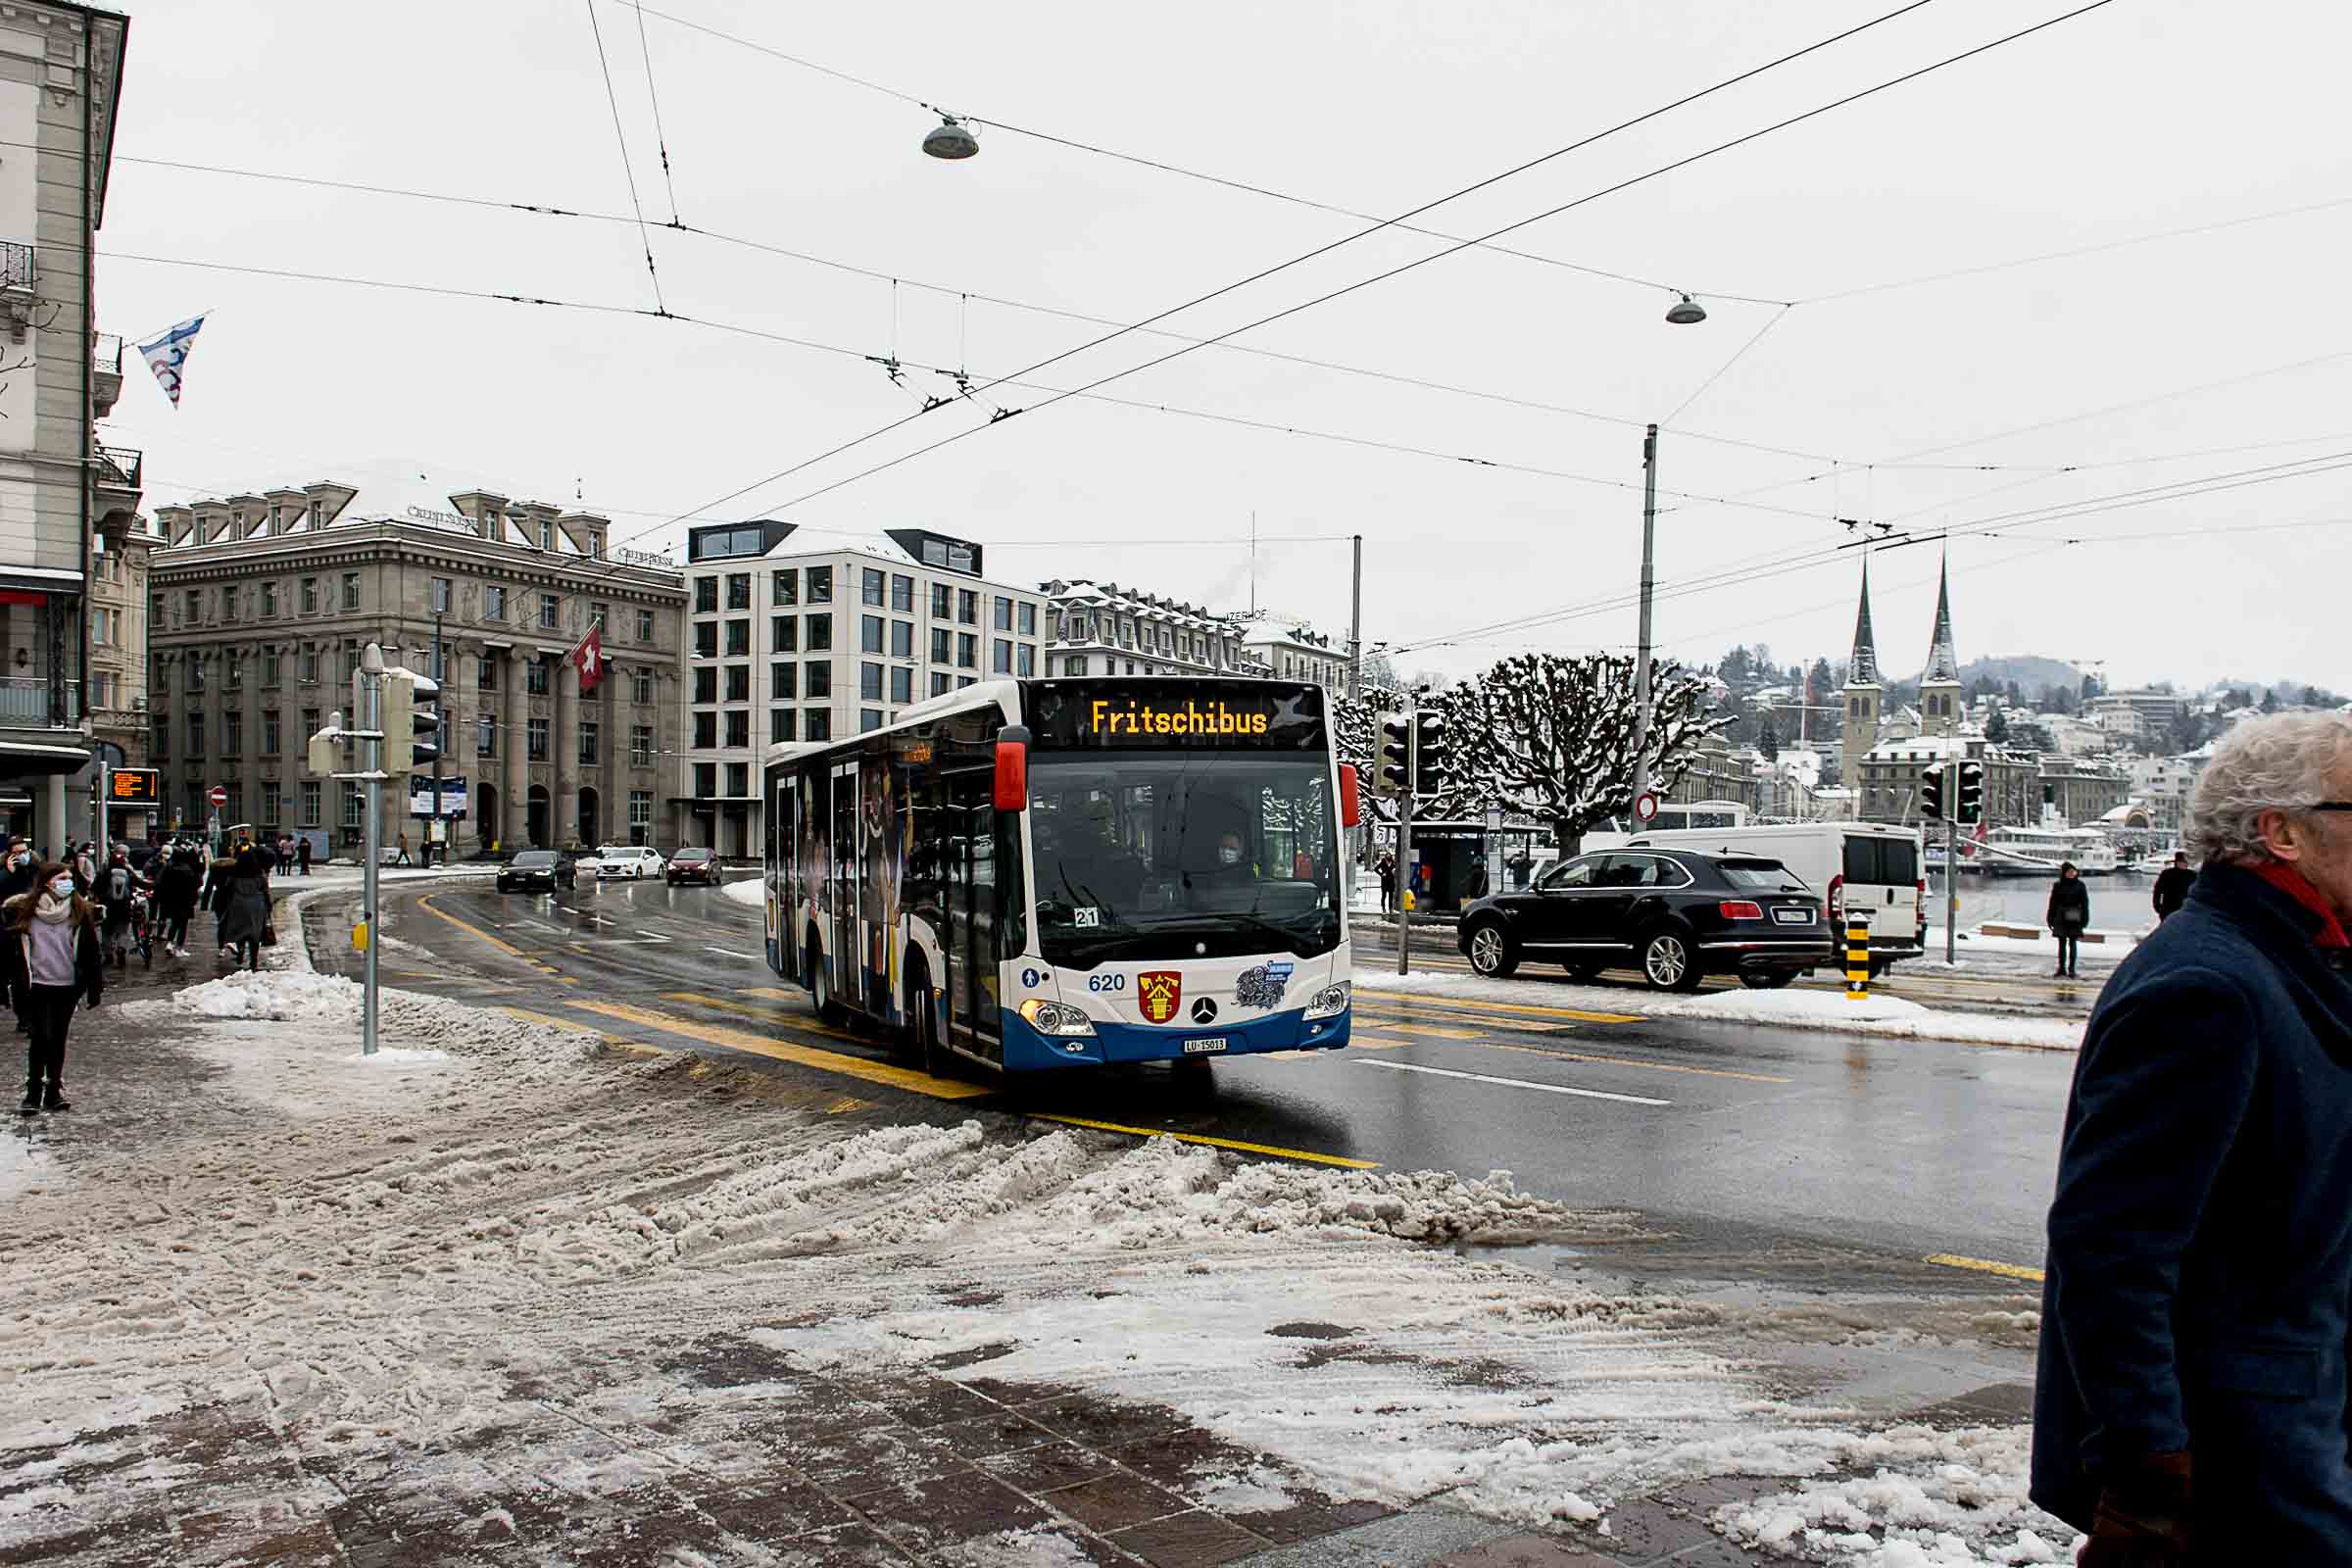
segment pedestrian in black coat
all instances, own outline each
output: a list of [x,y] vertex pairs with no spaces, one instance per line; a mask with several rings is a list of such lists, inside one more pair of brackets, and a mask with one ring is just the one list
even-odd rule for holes
[[191,853],[169,856],[157,878],[157,913],[162,925],[162,940],[167,950],[181,957],[185,957],[188,927],[194,912],[202,875],[199,857]]
[[2059,977],[2079,977],[2080,937],[2089,924],[2089,903],[2087,890],[2074,862],[2062,863],[2059,879],[2054,883],[2046,913],[2046,924],[2058,941],[2059,955],[2055,975]]
[[85,995],[91,1007],[100,1004],[105,975],[104,956],[95,907],[75,891],[73,872],[66,864],[54,863],[41,867],[36,889],[0,906],[0,970],[12,990],[25,996],[24,1010],[28,1026],[26,1088],[20,1112],[27,1116],[72,1108],[63,1096],[63,1065],[69,1024],[75,1005]]
[[[25,840],[19,838],[10,842],[4,866],[0,866],[0,905],[30,892],[36,888],[40,862]],[[28,1026],[25,1004],[28,1000],[13,982],[0,979],[0,991],[5,991],[7,1002],[17,1021],[17,1032],[25,1033]]]
[[2160,922],[2182,906],[2195,876],[2189,868],[2185,853],[2176,853],[2170,865],[2157,877],[2153,890],[2153,907]]
[[2352,1333],[2352,716],[2312,712],[2246,721],[2217,749],[2192,797],[2189,835],[2204,863],[2185,904],[2119,967],[2092,1014],[2076,1071],[2049,1222],[2031,1489],[2035,1503],[2090,1534],[2082,1568],[2188,1568],[2352,1563],[2352,1465],[2347,1465],[2347,1336]]

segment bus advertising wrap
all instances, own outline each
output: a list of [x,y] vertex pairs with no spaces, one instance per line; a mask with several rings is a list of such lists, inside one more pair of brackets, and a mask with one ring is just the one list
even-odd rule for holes
[[1207,680],[1174,678],[1145,682],[1073,679],[1042,681],[1029,688],[1033,744],[1046,750],[1125,747],[1301,750],[1325,743],[1325,696],[1318,686],[1247,679]]

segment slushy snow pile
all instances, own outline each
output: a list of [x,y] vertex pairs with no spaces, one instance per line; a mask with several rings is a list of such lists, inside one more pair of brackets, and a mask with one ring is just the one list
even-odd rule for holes
[[[1405,1504],[1432,1498],[1528,1525],[1603,1519],[1615,1502],[1680,1479],[1731,1473],[1784,1475],[1800,1484],[1718,1528],[1829,1562],[2014,1562],[2068,1535],[2022,1504],[2024,1454],[2012,1434],[1855,1431],[1852,1411],[1809,1409],[1779,1397],[1750,1324],[1732,1308],[1466,1257],[1433,1242],[1626,1241],[1641,1222],[1522,1193],[1510,1177],[1328,1169],[990,1115],[940,1127],[843,1113],[838,1093],[690,1056],[607,1054],[594,1036],[435,999],[386,992],[383,1054],[360,1063],[349,986],[274,970],[196,986],[142,1015],[142,1046],[172,1089],[170,1110],[134,1124],[86,1117],[0,1214],[0,1551],[151,1516],[164,1491],[208,1478],[134,1456],[228,1411],[253,1462],[293,1466],[242,1549],[326,1514],[354,1467],[422,1489],[487,1542],[513,1533],[512,1488],[556,1487],[572,1498],[629,1498],[678,1473],[741,1462],[714,1441],[674,1438],[667,1418],[720,1394],[672,1369],[680,1348],[718,1339],[844,1383],[921,1368],[1168,1408],[1254,1460],[1207,1465],[1179,1485],[1236,1519],[1281,1509],[1303,1491]],[[973,1538],[939,1555],[973,1567],[1089,1560],[1070,1537],[1042,1528]]]
[[720,890],[722,897],[734,903],[755,907],[763,907],[765,896],[765,883],[762,877],[750,877],[723,883]]

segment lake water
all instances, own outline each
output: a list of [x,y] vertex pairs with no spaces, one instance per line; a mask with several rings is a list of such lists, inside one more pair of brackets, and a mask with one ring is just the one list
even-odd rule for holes
[[[1990,877],[1963,874],[1960,879],[1960,922],[1963,930],[1987,922],[2042,926],[2053,877]],[[2135,929],[2153,922],[2153,876],[2132,872],[2086,877],[2091,912],[2090,926],[2095,929]],[[1931,878],[1930,921],[1940,926],[1945,895],[1941,876]]]

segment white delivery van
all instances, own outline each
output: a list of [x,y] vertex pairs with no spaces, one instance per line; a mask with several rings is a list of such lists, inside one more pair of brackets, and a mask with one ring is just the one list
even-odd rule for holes
[[[1825,898],[1836,948],[1842,950],[1847,914],[1867,911],[1871,927],[1872,974],[1879,974],[1898,959],[1917,956],[1925,950],[1927,891],[1918,830],[1889,824],[1825,822],[1658,831],[1631,835],[1626,847],[1670,847],[1776,859]],[[1842,968],[1842,958],[1824,966]]]

